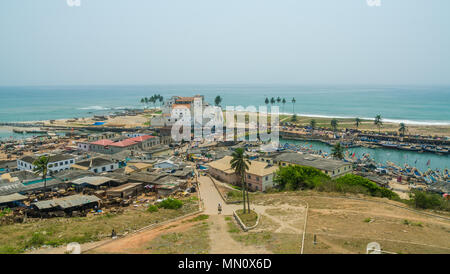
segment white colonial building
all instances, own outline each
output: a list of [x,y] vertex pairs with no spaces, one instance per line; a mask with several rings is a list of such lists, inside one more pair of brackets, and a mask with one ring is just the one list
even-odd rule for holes
[[[75,162],[75,156],[67,154],[61,154],[57,155],[49,155],[48,171],[48,175],[54,173],[64,170],[68,170]],[[32,164],[40,157],[38,156],[25,156],[17,160],[17,167],[19,170],[32,171],[36,167]]]

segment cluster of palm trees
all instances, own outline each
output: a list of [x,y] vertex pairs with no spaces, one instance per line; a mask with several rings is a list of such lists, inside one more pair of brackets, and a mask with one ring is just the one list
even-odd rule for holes
[[156,103],[160,102],[160,107],[163,103],[163,99],[164,100],[163,96],[159,94],[155,94],[148,98],[149,97],[145,97],[141,98],[140,102],[145,105],[146,108],[148,108],[148,104],[154,103],[153,104],[153,106],[156,107]]
[[[282,112],[284,112],[284,107],[287,102],[288,101],[284,98],[276,97],[278,98],[272,97],[270,100],[267,96],[265,99],[265,104],[268,105],[270,103],[272,105],[276,104],[274,103],[280,104],[281,102],[283,106],[282,108]],[[292,107],[293,107],[292,112],[295,113],[294,109],[295,107],[296,99],[294,98],[291,99]]]

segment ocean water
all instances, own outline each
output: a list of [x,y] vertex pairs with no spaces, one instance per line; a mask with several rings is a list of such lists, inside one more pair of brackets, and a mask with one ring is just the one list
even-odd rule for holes
[[[154,85],[150,86],[100,86],[0,87],[0,122],[44,120],[66,118],[83,117],[95,114],[106,114],[126,108],[143,107],[139,100],[143,97],[149,97],[155,94],[160,94],[167,98],[175,95],[188,96],[198,94],[203,94],[208,102],[213,103],[215,96],[220,95],[223,99],[222,106],[245,106],[252,105],[256,106],[265,105],[264,101],[266,97],[275,97],[286,98],[287,104],[277,104],[282,112],[314,116],[337,117],[350,117],[371,118],[380,113],[385,121],[404,122],[408,124],[427,124],[450,125],[450,86],[430,86],[426,87],[408,86],[308,86],[266,85],[262,86],[250,85]],[[291,103],[292,98],[296,98],[296,104]]]

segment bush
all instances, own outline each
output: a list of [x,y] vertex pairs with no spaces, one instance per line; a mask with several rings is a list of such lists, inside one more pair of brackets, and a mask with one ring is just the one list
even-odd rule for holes
[[157,212],[158,211],[158,207],[155,205],[149,205],[148,209],[146,210],[149,212]]
[[277,171],[275,176],[274,181],[281,190],[287,190],[310,189],[314,188],[320,185],[324,182],[330,180],[330,177],[326,175],[316,168],[301,166],[294,165],[290,166],[282,167]]
[[411,201],[416,208],[426,209],[430,209],[445,210],[450,211],[450,205],[448,200],[446,200],[441,196],[437,194],[423,192],[423,191],[414,190],[412,193]]
[[172,198],[167,198],[158,204],[159,209],[160,208],[171,209],[177,209],[181,208],[183,204],[180,200]]
[[391,199],[399,199],[399,195],[390,190],[379,186],[375,183],[363,177],[352,174],[347,174],[337,179],[336,178],[337,188],[343,190],[349,187],[354,190],[359,190],[364,192],[368,192],[372,196],[383,197]]

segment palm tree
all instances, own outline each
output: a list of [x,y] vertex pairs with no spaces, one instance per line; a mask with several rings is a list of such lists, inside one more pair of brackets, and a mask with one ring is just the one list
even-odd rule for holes
[[275,103],[275,99],[273,96],[270,101],[271,104],[273,105]]
[[222,101],[222,98],[220,96],[216,96],[214,101],[216,106],[219,106]]
[[339,142],[335,144],[332,149],[332,156],[338,159],[343,159],[344,157],[344,152],[345,148],[342,146],[340,142]]
[[41,156],[33,162],[33,167],[34,165],[33,171],[34,171],[36,175],[38,175],[42,174],[41,176],[44,181],[44,193],[46,190],[46,180],[48,171],[49,157],[44,155],[42,156]]
[[316,122],[313,118],[310,122],[310,125],[313,130],[314,130],[316,126]]
[[295,98],[292,98],[291,103],[292,101],[293,107],[293,112],[292,110],[293,114],[295,111],[294,110],[294,106],[296,102]]
[[286,99],[284,97],[282,100],[283,107],[282,110],[284,113],[284,107],[286,103]]
[[142,97],[140,101],[143,105],[145,103],[145,99],[143,98]]
[[162,98],[164,97],[160,95],[159,97],[160,107],[162,106],[164,98]]
[[149,99],[150,98],[145,97],[144,100],[147,107],[148,107]]
[[292,122],[296,122],[297,120],[297,115],[294,113],[291,119]]
[[361,119],[357,117],[356,119],[355,117],[355,124],[356,128],[358,128],[361,122]]
[[[246,189],[245,174],[249,167],[248,165],[252,163],[248,160],[249,156],[244,153],[244,149],[242,148],[237,148],[232,154],[232,158],[230,162],[231,166],[235,171],[236,174],[240,176],[243,195],[243,212],[245,215],[246,211],[246,194],[245,196]],[[250,207],[248,193],[248,189],[247,192],[247,205],[248,213],[250,213]]]
[[337,119],[332,119],[331,122],[331,126],[333,130],[333,131],[337,131],[338,123]]
[[281,102],[281,98],[279,97],[278,96],[276,100],[278,104]]
[[401,136],[404,136],[407,129],[406,125],[404,123],[400,123],[399,131],[401,134]]
[[374,124],[378,127],[379,131],[380,134],[380,128],[381,128],[383,124],[382,122],[382,118],[380,114],[376,115],[374,122]]
[[267,106],[269,104],[269,100],[266,96],[265,103]]

